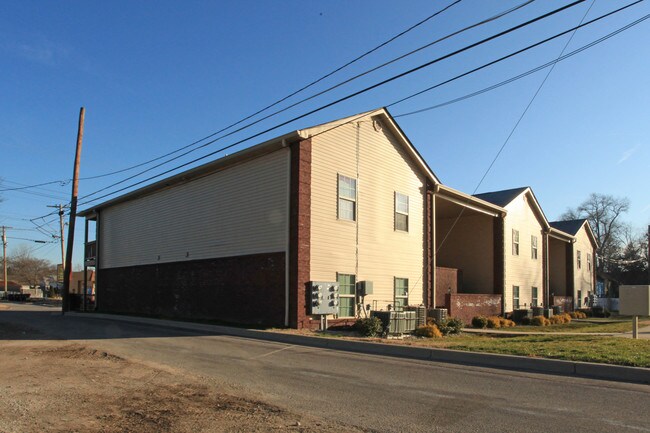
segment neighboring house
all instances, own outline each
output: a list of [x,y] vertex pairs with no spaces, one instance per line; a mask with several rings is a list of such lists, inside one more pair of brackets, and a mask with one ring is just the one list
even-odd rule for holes
[[503,282],[503,312],[509,312],[516,309],[550,305],[547,297],[547,246],[550,227],[544,214],[531,188],[526,187],[478,194],[475,197],[506,209],[503,225],[502,239],[503,248],[497,247],[497,254],[503,254],[504,275]]
[[[316,326],[318,318],[309,315],[310,301],[309,281],[339,282],[340,288],[340,320],[352,319],[368,306],[374,310],[400,307],[410,304],[430,304],[435,296],[433,192],[439,181],[386,110],[381,109],[314,127],[295,131],[158,182],[79,213],[96,224],[95,241],[89,242],[91,253],[86,264],[96,266],[97,310],[104,311],[195,318],[302,328]],[[373,293],[361,298],[357,291],[359,281],[373,281]]]
[[584,299],[596,291],[596,268],[595,255],[597,247],[597,240],[587,220],[582,218],[577,220],[559,221],[551,222],[552,232],[562,234],[570,237],[570,242],[564,242],[564,251],[560,248],[553,248],[553,242],[551,246],[550,291],[555,296],[571,297],[563,303],[567,305],[570,300],[575,308],[580,308],[584,306]]
[[73,271],[71,275],[70,286],[70,293],[75,294],[83,294],[84,287],[88,288],[87,289],[87,294],[92,294],[94,290],[94,271],[88,271],[86,274],[86,283],[84,286],[84,271]]
[[[7,291],[14,292],[20,292],[23,286],[20,284],[10,280],[7,280]],[[4,280],[0,280],[0,291],[4,291],[5,284]]]

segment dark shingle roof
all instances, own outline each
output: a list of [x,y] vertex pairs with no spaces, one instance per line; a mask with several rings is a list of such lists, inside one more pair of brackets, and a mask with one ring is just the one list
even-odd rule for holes
[[586,219],[574,219],[576,220],[558,221],[550,222],[551,227],[572,235],[576,235],[584,223],[585,223]]
[[473,196],[475,197],[502,207],[506,206],[508,204],[528,188],[529,187],[521,187],[512,189],[476,194]]

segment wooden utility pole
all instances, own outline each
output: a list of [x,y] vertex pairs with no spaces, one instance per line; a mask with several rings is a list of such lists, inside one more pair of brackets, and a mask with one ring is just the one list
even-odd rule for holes
[[7,276],[7,261],[6,250],[7,244],[6,231],[7,227],[3,226],[2,227],[2,234],[3,256],[3,265],[4,287],[4,297],[6,300],[7,296],[8,287]]
[[72,266],[73,246],[75,225],[77,205],[79,169],[82,144],[85,109],[81,106],[79,117],[78,129],[72,186],[72,194],[70,206],[70,213],[67,250],[67,254],[65,256],[64,277],[63,297],[62,302],[62,314],[70,310],[70,301],[69,297],[70,289],[70,284],[72,273]]

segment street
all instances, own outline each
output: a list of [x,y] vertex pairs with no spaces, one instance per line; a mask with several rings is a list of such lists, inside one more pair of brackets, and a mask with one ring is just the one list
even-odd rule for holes
[[260,400],[298,413],[381,432],[436,432],[534,431],[650,432],[650,386],[500,370],[357,354],[220,335],[214,335],[169,328],[66,315],[52,308],[29,305],[10,304],[10,310],[0,310],[0,325],[25,325],[38,330],[38,335],[23,335],[24,340],[62,339],[77,342],[122,358],[186,370],[201,377],[207,383],[226,388],[230,393]]

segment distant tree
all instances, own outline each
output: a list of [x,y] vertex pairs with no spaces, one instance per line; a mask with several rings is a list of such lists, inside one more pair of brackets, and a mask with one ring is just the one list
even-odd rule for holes
[[562,220],[567,220],[585,218],[588,220],[599,244],[597,252],[600,259],[597,266],[599,271],[609,272],[613,269],[611,265],[620,251],[622,246],[626,228],[625,224],[621,221],[620,217],[629,210],[630,203],[628,198],[596,193],[592,193],[587,200],[586,200],[576,208],[569,208],[561,217]]
[[648,279],[648,264],[647,237],[645,233],[634,233],[631,227],[625,229],[624,238],[624,243],[622,248],[613,264],[615,267],[612,273],[618,281],[624,284],[649,284]]
[[56,273],[55,267],[49,261],[33,257],[29,248],[22,246],[17,248],[12,256],[8,257],[8,272],[9,278],[14,280],[22,284],[26,284],[33,288],[38,287],[43,279],[47,276]]

